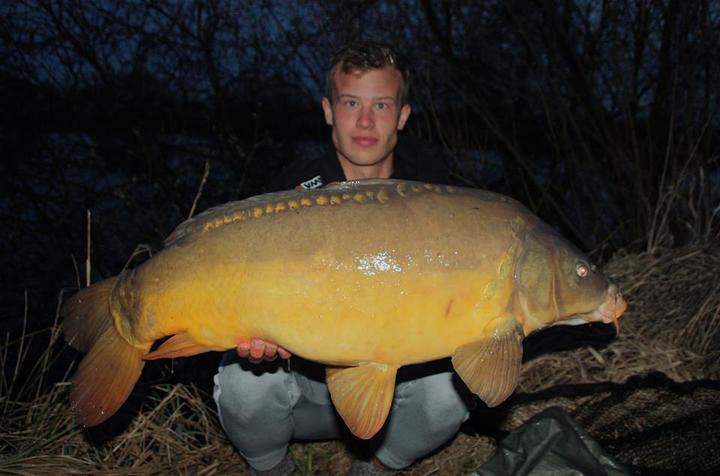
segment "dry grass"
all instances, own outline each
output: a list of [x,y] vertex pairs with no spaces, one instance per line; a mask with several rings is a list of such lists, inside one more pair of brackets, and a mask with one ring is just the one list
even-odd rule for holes
[[[247,467],[223,434],[209,397],[192,386],[180,384],[154,386],[145,398],[142,409],[119,435],[103,443],[92,443],[92,434],[76,427],[67,404],[68,385],[65,381],[48,386],[46,371],[54,359],[49,351],[33,368],[33,378],[20,389],[10,388],[15,382],[17,374],[3,375],[2,398],[0,402],[0,473],[7,474],[247,474]],[[616,256],[605,270],[621,284],[631,307],[623,318],[621,334],[604,348],[583,347],[578,349],[547,354],[526,362],[518,391],[528,393],[565,383],[622,382],[635,375],[651,371],[660,371],[677,381],[720,377],[720,248],[706,245]],[[495,441],[491,436],[460,433],[448,446],[404,471],[406,475],[461,474],[487,460],[494,453]],[[293,443],[291,451],[301,474],[345,474],[350,463],[350,454],[341,442]],[[10,351],[23,354],[28,346],[6,342],[1,352],[5,369]],[[504,427],[514,427],[520,424],[510,402]],[[56,326],[51,330],[50,343],[60,338]]]

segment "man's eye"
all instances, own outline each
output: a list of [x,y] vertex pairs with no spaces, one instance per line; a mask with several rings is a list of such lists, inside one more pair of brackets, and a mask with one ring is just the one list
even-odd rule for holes
[[377,109],[382,110],[384,110],[388,108],[388,105],[385,103],[378,103],[375,105]]
[[347,100],[345,103],[346,106],[351,107],[356,107],[357,105],[357,101],[353,100]]

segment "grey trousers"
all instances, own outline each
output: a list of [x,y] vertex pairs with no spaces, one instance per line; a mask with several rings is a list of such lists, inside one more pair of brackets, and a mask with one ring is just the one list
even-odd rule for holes
[[[278,464],[285,456],[290,440],[319,440],[336,439],[350,434],[332,405],[326,384],[323,366],[293,356],[289,362],[279,360],[255,364],[239,358],[233,350],[226,352],[214,377],[214,395],[221,423],[230,440],[250,465],[257,470],[267,470]],[[469,409],[474,403],[473,397],[452,371],[450,363],[446,360],[404,367],[399,370],[393,405],[386,425],[370,442],[372,452],[387,468],[402,469],[441,446],[452,438],[469,415]]]

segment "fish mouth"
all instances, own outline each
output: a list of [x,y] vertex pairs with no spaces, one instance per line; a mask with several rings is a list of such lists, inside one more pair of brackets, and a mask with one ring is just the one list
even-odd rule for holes
[[616,335],[619,335],[620,328],[619,321],[619,317],[624,313],[627,308],[627,303],[624,299],[622,294],[616,285],[612,284],[608,290],[608,299],[604,302],[594,311],[590,315],[590,321],[601,321],[608,324],[612,323],[614,326],[616,331]]

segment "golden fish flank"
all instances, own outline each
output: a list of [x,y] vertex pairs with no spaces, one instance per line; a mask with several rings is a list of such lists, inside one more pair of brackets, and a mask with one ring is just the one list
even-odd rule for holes
[[[72,345],[88,353],[74,375],[71,402],[81,425],[96,425],[113,414],[131,392],[146,360],[224,350],[256,336],[276,343],[297,355],[329,365],[328,386],[335,406],[351,430],[361,438],[370,438],[382,427],[389,411],[398,367],[451,356],[454,368],[468,387],[490,406],[500,404],[514,389],[519,378],[523,337],[548,325],[597,321],[615,324],[626,306],[619,290],[587,262],[586,257],[516,201],[503,196],[479,190],[391,180],[369,180],[329,185],[325,189],[271,193],[218,206],[179,225],[166,241],[166,248],[138,267],[79,291],[62,306],[65,337]],[[149,352],[153,341],[171,335],[157,350]]]

